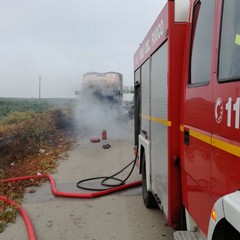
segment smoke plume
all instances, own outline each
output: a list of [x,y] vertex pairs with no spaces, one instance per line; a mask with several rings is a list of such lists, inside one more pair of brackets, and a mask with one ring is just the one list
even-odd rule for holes
[[123,110],[122,105],[108,99],[99,98],[99,96],[95,94],[95,95],[90,92],[82,92],[79,97],[79,103],[76,108],[76,116],[78,129],[82,135],[83,134],[89,137],[100,137],[103,129],[107,130],[107,135],[109,138],[128,139],[133,139],[133,127],[131,126],[131,122],[128,116],[127,111]]

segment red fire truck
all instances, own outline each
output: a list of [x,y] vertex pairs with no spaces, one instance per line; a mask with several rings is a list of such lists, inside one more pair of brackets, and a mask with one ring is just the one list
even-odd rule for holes
[[240,108],[240,0],[235,0],[169,0],[156,20],[140,46],[134,55],[135,111],[135,144],[137,148],[138,158],[137,164],[142,175],[143,182],[142,187],[145,206],[149,208],[159,206],[166,217],[169,225],[179,230],[174,233],[175,239],[207,239],[211,240],[234,239],[240,239]]

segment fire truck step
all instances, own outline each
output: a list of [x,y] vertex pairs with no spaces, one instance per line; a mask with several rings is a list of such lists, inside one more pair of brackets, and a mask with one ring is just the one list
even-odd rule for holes
[[174,232],[174,240],[206,240],[199,232],[183,231],[178,231]]

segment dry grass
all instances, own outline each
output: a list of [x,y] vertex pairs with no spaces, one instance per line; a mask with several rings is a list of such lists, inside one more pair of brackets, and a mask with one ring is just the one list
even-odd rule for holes
[[[66,159],[67,152],[74,143],[74,139],[69,134],[65,134],[65,129],[61,129],[57,128],[52,112],[41,114],[31,113],[31,118],[27,113],[25,118],[20,113],[22,120],[20,121],[10,117],[12,124],[2,124],[0,127],[0,135],[3,141],[5,137],[21,132],[21,138],[18,139],[7,145],[8,151],[5,157],[9,164],[0,169],[0,179],[12,178],[22,176],[52,173],[55,171],[60,159]],[[26,188],[32,186],[38,186],[43,183],[44,179],[35,179],[33,180],[28,180],[6,183],[0,183],[0,195],[2,195],[21,204],[23,197]],[[0,201],[0,232],[3,232],[8,222],[14,222],[16,218],[16,209],[12,206],[7,205],[2,201]]]

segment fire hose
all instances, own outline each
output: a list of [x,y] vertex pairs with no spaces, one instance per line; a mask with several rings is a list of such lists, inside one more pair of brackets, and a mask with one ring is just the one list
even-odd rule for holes
[[[107,176],[95,177],[81,180],[77,182],[76,186],[81,189],[93,191],[102,191],[117,187],[118,187],[125,184],[125,183],[131,175],[134,169],[136,163],[136,159],[135,159],[132,161],[119,171],[116,173],[110,176]],[[85,187],[81,185],[84,182],[88,182],[94,180],[98,180],[100,179],[104,179],[101,181],[101,185],[106,187],[104,188],[93,188]],[[130,166],[131,166],[132,163],[133,165],[129,173],[125,179],[120,179],[115,177],[118,175]],[[113,180],[119,182],[115,184],[113,184],[107,183],[108,180]]]
[[[5,183],[26,180],[33,179],[48,178],[51,188],[53,194],[58,197],[80,198],[94,198],[102,196],[133,187],[140,185],[143,181],[137,181],[130,183],[125,184],[126,179],[130,176],[132,169],[131,171],[127,178],[122,180],[113,177],[117,175],[118,174],[115,174],[109,177],[99,177],[105,179],[101,182],[103,182],[109,179],[116,179],[120,181],[120,184],[117,186],[111,187],[107,189],[97,189],[96,192],[85,193],[63,192],[58,191],[56,187],[55,182],[52,176],[49,174],[36,175],[19,177],[0,180],[1,183]],[[27,229],[28,235],[29,240],[35,240],[37,239],[35,235],[34,229],[32,224],[30,218],[25,210],[17,203],[16,202],[5,197],[0,195],[0,200],[1,200],[10,205],[14,205],[22,217],[25,223]],[[78,185],[82,182],[88,181],[90,179],[86,179],[81,181],[80,181],[76,184]],[[126,167],[120,171],[119,172],[119,173],[123,171]],[[96,179],[98,178],[94,178],[92,179]],[[130,165],[129,163],[128,166]]]

